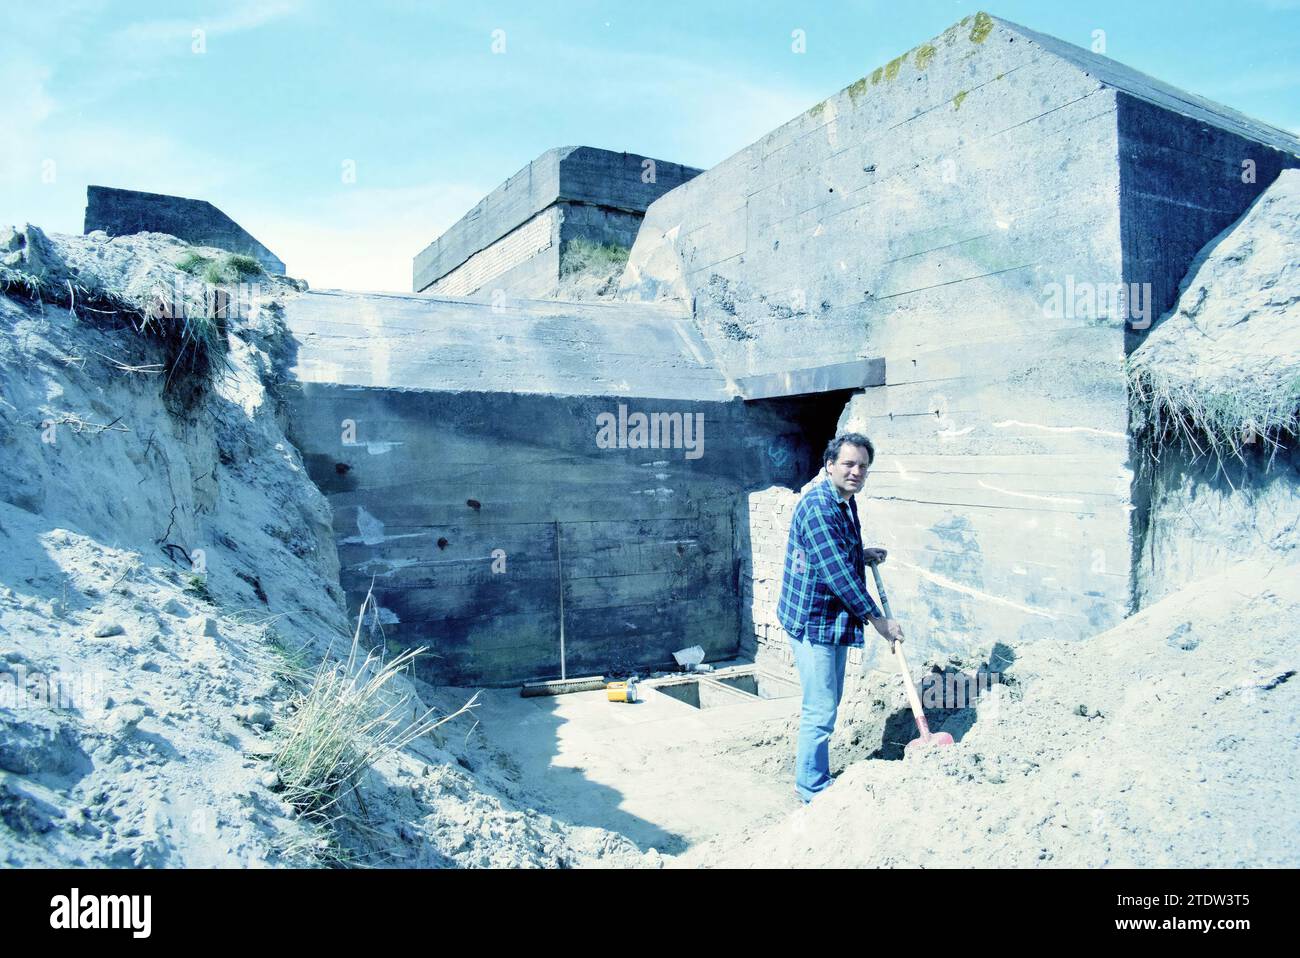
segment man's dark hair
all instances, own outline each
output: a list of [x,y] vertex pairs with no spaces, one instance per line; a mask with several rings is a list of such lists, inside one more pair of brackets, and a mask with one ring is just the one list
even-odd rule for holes
[[868,452],[868,466],[873,465],[875,452],[873,444],[866,436],[859,433],[850,432],[838,435],[828,443],[823,458],[823,464],[828,461],[833,462],[837,461],[842,446],[847,444],[865,448]]

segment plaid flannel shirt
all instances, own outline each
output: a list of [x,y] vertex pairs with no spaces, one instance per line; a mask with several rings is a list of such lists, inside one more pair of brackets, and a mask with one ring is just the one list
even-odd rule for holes
[[865,586],[865,559],[857,510],[853,496],[841,501],[828,478],[814,486],[800,499],[793,512],[777,614],[780,623],[790,636],[824,644],[863,646],[865,619],[883,615]]

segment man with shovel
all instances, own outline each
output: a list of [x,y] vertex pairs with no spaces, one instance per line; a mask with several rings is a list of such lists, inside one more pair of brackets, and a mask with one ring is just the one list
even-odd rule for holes
[[796,791],[805,803],[832,783],[829,771],[829,744],[843,690],[848,647],[864,645],[864,623],[868,623],[889,642],[902,642],[902,626],[882,613],[865,586],[865,563],[885,561],[886,549],[864,549],[854,495],[862,489],[875,452],[869,439],[860,433],[843,433],[829,442],[823,458],[827,479],[815,485],[798,502],[792,516],[777,616],[790,638],[803,692],[796,767]]

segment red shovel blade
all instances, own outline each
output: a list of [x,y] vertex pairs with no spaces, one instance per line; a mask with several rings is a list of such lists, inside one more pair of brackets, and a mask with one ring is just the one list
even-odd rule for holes
[[954,745],[954,738],[947,732],[931,733],[928,737],[919,737],[907,743],[905,747],[905,754],[924,748],[941,746]]

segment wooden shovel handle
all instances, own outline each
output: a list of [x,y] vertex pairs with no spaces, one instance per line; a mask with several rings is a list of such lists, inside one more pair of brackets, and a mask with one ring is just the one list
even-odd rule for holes
[[[902,642],[889,641],[903,677],[905,690],[917,726],[923,740],[928,740],[931,734],[903,652]],[[886,619],[893,618],[878,567],[878,563],[874,561],[870,563],[882,607]]]

